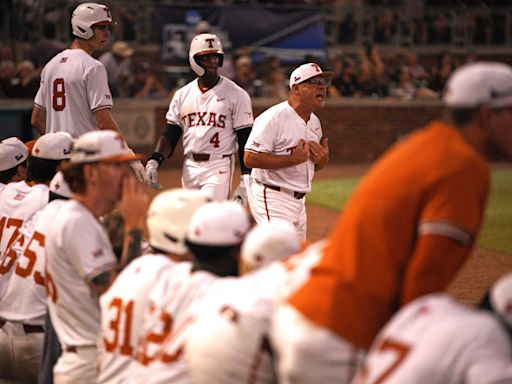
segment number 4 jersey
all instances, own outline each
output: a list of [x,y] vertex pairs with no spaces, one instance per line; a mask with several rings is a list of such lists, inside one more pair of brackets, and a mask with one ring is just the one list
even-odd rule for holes
[[35,105],[46,111],[46,132],[67,131],[75,138],[89,131],[97,129],[97,125],[94,115],[95,111],[105,108],[112,108],[113,104],[111,93],[109,89],[106,70],[102,63],[92,57],[81,49],[67,49],[55,56],[44,68],[41,75],[40,87],[34,101]]

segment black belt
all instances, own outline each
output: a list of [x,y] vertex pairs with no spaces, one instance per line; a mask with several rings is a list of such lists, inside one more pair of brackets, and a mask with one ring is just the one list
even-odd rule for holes
[[[192,153],[191,155],[194,161],[198,162],[202,162],[209,161],[211,156],[210,154],[204,153]],[[229,157],[232,155],[228,154],[226,155],[222,155],[222,157]]]
[[81,349],[94,349],[98,348],[94,345],[87,345],[85,346],[67,346],[65,349],[66,352],[73,353],[78,353],[78,350]]
[[[289,192],[293,193],[293,197],[297,199],[301,199],[305,197],[306,193],[302,192],[291,191]],[[261,183],[264,187],[277,191],[282,191],[281,187]]]
[[[44,329],[42,326],[36,325],[25,324],[21,324],[26,334],[27,333],[44,333]],[[0,320],[0,328],[1,328],[5,325],[6,321],[4,320]]]

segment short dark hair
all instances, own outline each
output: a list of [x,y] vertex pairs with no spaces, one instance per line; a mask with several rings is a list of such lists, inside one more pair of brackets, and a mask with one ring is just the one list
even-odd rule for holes
[[457,108],[445,107],[443,111],[443,118],[447,121],[457,126],[461,126],[466,124],[472,121],[476,116],[479,110],[479,107]]
[[61,162],[61,160],[56,160],[46,159],[30,156],[27,163],[27,181],[32,181],[44,183],[50,182],[53,177],[54,177]]
[[9,169],[2,171],[0,171],[0,182],[4,184],[8,184],[17,172],[19,167],[21,166],[26,168],[27,166],[27,160],[24,160],[23,162]]
[[220,276],[234,276],[238,274],[238,256],[241,244],[225,246],[213,245],[203,245],[192,242],[185,238],[185,244],[193,255],[196,262],[202,269],[216,274]]
[[68,162],[62,163],[61,169],[64,179],[69,186],[71,191],[74,193],[84,193],[86,188],[86,184],[84,174],[84,164],[75,164]]

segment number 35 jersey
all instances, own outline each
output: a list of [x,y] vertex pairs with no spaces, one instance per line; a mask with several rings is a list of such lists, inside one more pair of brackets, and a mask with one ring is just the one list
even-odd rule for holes
[[236,136],[235,131],[252,126],[253,122],[253,113],[250,98],[246,91],[227,78],[220,76],[219,82],[212,88],[204,92],[200,90],[197,78],[177,91],[170,104],[166,117],[167,123],[181,126],[183,133],[183,140],[184,154],[197,153],[205,153],[219,155],[233,154],[237,148]]
[[45,65],[41,74],[40,87],[33,103],[46,111],[46,132],[66,131],[75,138],[87,132],[97,129],[97,125],[94,115],[95,111],[106,108],[112,108],[113,103],[111,93],[108,86],[108,80],[106,70],[102,63],[92,57],[81,49],[67,49],[57,55]]

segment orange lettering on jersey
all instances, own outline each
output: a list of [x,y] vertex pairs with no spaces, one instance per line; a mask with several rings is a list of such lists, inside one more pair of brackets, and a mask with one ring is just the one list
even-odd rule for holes
[[216,113],[212,112],[210,112],[208,121],[207,125],[210,126],[216,126]]

